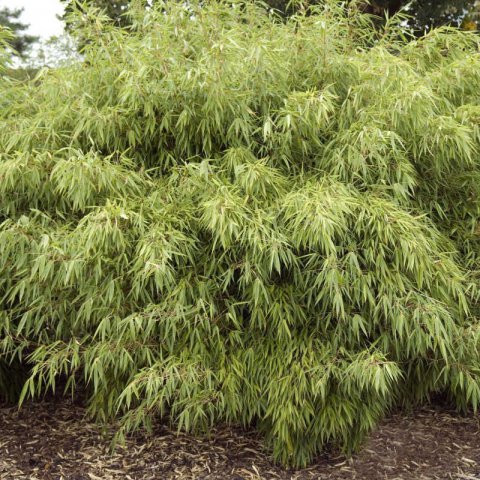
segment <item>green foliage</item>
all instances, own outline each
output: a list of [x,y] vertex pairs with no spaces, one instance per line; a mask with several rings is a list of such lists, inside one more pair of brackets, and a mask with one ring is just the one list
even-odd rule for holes
[[[410,17],[406,20],[406,24],[420,34],[432,27],[436,27],[444,25],[450,25],[467,27],[471,30],[477,28],[474,20],[478,15],[478,2],[474,0],[349,0],[345,3],[357,4],[363,11],[378,16],[379,20],[396,14],[402,10],[407,10]],[[64,18],[68,18],[70,12],[80,5],[84,8],[93,7],[99,8],[117,24],[125,27],[131,25],[130,17],[126,14],[132,5],[143,7],[154,5],[157,0],[62,0],[66,5],[66,12]],[[290,15],[310,5],[321,4],[323,0],[257,0],[257,3],[274,9],[283,15]],[[69,29],[74,33],[76,28]],[[338,5],[343,2],[337,0]],[[464,21],[469,21],[468,26]]]
[[40,395],[48,389],[85,387],[91,413],[101,420],[122,417],[119,437],[162,416],[183,430],[202,432],[221,422],[254,426],[262,431],[277,460],[303,466],[328,443],[351,452],[392,405],[424,401],[434,392],[445,392],[461,408],[477,408],[480,401],[477,305],[479,242],[479,106],[480,68],[478,36],[450,29],[435,30],[421,39],[406,41],[395,18],[379,31],[369,16],[330,2],[283,22],[254,4],[182,4],[173,2],[135,16],[130,34],[92,12],[84,16],[85,62],[39,73],[33,82],[21,83],[2,77],[0,85],[0,352],[0,390],[11,386],[1,372],[9,365],[31,369],[21,397]]
[[126,26],[130,25],[130,19],[126,14],[132,0],[61,0],[65,5],[65,10],[63,18],[67,23],[67,27],[75,34],[75,22],[71,26],[70,21],[74,18],[70,15],[74,12],[79,10],[85,14],[89,8],[94,7],[99,9],[103,12],[116,24],[120,26]]

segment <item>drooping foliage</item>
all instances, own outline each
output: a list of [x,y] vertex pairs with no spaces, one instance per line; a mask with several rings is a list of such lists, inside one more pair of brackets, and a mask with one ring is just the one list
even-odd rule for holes
[[183,430],[202,432],[223,421],[260,429],[278,461],[303,466],[327,444],[351,451],[393,405],[426,401],[432,393],[444,392],[461,408],[476,408],[480,400],[477,305],[479,238],[480,62],[478,36],[449,29],[437,30],[418,40],[405,40],[394,18],[379,32],[368,16],[330,1],[284,22],[254,4],[226,3],[183,4],[170,2],[147,12],[135,12],[133,31],[117,28],[93,11],[84,17],[86,45],[83,62],[40,74],[33,82],[20,84],[3,77],[0,86],[0,392],[13,394],[14,381],[28,375],[22,398],[57,388],[87,391],[90,411],[101,420],[121,416],[121,435],[162,417]]

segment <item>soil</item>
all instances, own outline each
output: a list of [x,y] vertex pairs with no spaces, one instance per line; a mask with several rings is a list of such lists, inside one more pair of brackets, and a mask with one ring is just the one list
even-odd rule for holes
[[421,408],[411,413],[394,414],[384,420],[368,440],[361,452],[351,458],[333,454],[320,456],[310,468],[301,470],[286,470],[273,463],[268,453],[264,451],[261,440],[255,432],[229,428],[220,428],[207,438],[199,438],[159,428],[151,438],[139,435],[127,440],[125,446],[119,447],[112,453],[110,449],[111,431],[105,431],[88,419],[83,408],[63,399],[25,405],[20,411],[11,407],[0,407],[0,480],[108,480],[115,479],[138,480],[202,479],[253,480],[263,479],[368,480],[480,480],[480,429],[478,416],[464,417],[440,407]]

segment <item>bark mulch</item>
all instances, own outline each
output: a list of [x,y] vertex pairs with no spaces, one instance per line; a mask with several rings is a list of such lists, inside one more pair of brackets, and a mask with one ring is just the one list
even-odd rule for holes
[[101,428],[87,419],[84,409],[63,399],[26,405],[19,411],[15,408],[0,407],[0,480],[58,480],[108,480],[115,479],[138,480],[200,479],[255,480],[261,479],[322,480],[426,480],[480,480],[480,429],[477,416],[462,417],[443,408],[423,408],[411,413],[398,413],[387,418],[371,436],[360,453],[349,459],[335,454],[321,456],[310,468],[296,471],[283,469],[271,462],[268,452],[263,451],[261,440],[254,432],[230,428],[219,428],[208,438],[196,438],[185,434],[178,435],[166,429],[158,429],[153,437],[137,436],[128,440],[125,446],[111,452],[109,435],[102,434]]

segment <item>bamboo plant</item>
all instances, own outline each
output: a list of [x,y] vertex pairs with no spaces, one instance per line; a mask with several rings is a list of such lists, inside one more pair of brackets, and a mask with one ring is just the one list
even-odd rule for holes
[[82,60],[53,70],[44,70],[30,83],[0,77],[0,394],[11,396],[14,384],[21,384],[20,401],[56,389],[87,392],[89,412],[102,422],[120,417],[119,437],[162,419],[182,430],[202,433],[223,422],[257,428],[277,461],[297,466],[305,465],[326,446],[353,451],[391,407],[428,401],[432,394],[443,393],[461,409],[476,409],[480,401],[480,369],[477,294],[479,257],[480,161],[480,73],[479,36],[443,27],[415,40],[404,36],[401,17],[389,18],[382,28],[352,2],[327,1],[284,20],[258,3],[214,2],[165,2],[147,11],[131,9],[131,28],[120,29],[95,9],[75,17],[85,45]]

